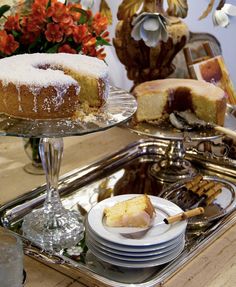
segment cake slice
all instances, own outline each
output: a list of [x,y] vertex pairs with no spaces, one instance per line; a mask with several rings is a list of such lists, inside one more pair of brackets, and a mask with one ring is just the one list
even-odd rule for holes
[[155,210],[151,202],[149,197],[146,195],[141,195],[121,202],[116,203],[115,205],[111,207],[105,208],[104,212],[105,218],[105,224],[110,227],[149,227],[155,214]]

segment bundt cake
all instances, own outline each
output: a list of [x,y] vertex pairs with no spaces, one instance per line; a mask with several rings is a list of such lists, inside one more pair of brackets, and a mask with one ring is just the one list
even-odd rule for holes
[[96,58],[83,55],[62,53],[52,54],[37,53],[35,54],[25,54],[8,57],[0,60],[0,112],[11,116],[23,118],[36,119],[68,118],[76,116],[77,109],[84,103],[92,107],[98,108],[105,102],[108,95],[108,68],[104,62]]

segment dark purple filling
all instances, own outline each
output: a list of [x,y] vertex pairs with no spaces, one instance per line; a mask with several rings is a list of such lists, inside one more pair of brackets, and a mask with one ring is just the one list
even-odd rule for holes
[[191,92],[189,88],[181,87],[174,90],[170,90],[167,104],[165,108],[165,112],[166,112],[169,114],[173,112],[174,111],[180,111],[189,110],[193,111],[193,105],[192,101]]

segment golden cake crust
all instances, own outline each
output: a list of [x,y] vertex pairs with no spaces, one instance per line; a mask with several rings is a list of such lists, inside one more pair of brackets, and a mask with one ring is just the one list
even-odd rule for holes
[[33,119],[46,119],[65,118],[69,118],[73,116],[79,106],[79,98],[76,94],[76,87],[72,86],[69,87],[65,95],[64,100],[59,109],[55,103],[56,102],[57,92],[53,86],[45,88],[42,88],[40,92],[37,96],[32,93],[27,86],[23,85],[17,89],[15,85],[11,83],[4,87],[0,80],[0,98],[2,102],[0,105],[0,112],[1,112],[14,117]]

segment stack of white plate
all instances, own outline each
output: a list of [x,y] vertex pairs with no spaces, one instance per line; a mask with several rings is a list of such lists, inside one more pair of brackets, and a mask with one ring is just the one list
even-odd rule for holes
[[152,203],[156,211],[156,215],[151,227],[145,230],[137,228],[133,228],[129,227],[125,228],[107,227],[104,222],[104,208],[113,206],[115,203],[126,200],[138,195],[134,194],[132,195],[124,195],[112,197],[102,201],[94,206],[90,211],[88,215],[86,227],[86,242],[88,247],[95,256],[104,261],[114,265],[131,268],[139,268],[150,267],[164,264],[174,259],[183,251],[185,243],[185,234],[187,222],[183,221],[171,224],[165,224],[163,221],[164,218],[183,212],[183,210],[173,203],[165,199],[153,196],[149,196]]

